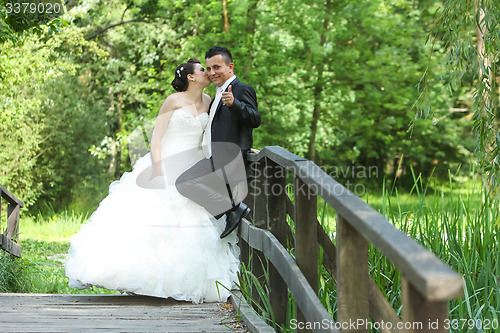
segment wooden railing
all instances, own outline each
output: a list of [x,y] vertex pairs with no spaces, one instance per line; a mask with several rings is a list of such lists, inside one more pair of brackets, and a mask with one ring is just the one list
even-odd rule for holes
[[[19,236],[19,220],[20,208],[24,207],[23,202],[17,198],[4,187],[0,184],[0,248],[8,252],[17,257],[21,257],[21,253],[22,247],[17,243]],[[8,202],[7,211],[7,226],[2,233],[1,221],[1,217],[2,199]]]
[[[270,301],[276,323],[285,324],[288,295],[288,289],[293,294],[297,307],[297,320],[293,325],[303,332],[308,326],[314,332],[369,332],[371,327],[378,327],[383,332],[413,332],[419,331],[446,332],[445,321],[448,316],[448,301],[463,296],[463,281],[460,275],[453,271],[432,253],[402,232],[378,212],[329,176],[314,163],[291,153],[280,147],[266,147],[257,154],[251,154],[248,159],[254,163],[255,177],[250,181],[249,194],[245,201],[253,209],[250,218],[254,224],[245,219],[239,229],[242,261],[250,262],[251,272],[258,277],[262,275],[262,252],[269,261],[269,277]],[[401,273],[403,316],[401,320],[369,274],[368,265],[368,248],[369,242],[392,262]],[[333,320],[318,298],[318,255],[320,245],[324,250],[322,264],[336,281],[337,295],[337,322]],[[336,247],[317,220],[317,195],[336,211]],[[289,198],[285,189],[287,172],[293,174],[294,205]],[[287,243],[294,247],[295,260],[287,253]],[[294,221],[295,231],[294,235],[287,222],[287,215]]]

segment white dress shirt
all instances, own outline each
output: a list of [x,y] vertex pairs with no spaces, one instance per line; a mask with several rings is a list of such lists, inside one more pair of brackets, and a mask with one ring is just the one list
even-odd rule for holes
[[206,158],[210,158],[212,156],[211,145],[211,140],[212,122],[215,116],[216,110],[217,112],[217,107],[222,97],[222,94],[236,77],[234,74],[233,76],[226,81],[222,86],[216,88],[216,94],[210,109],[209,116],[209,120],[204,132],[202,143],[203,152]]

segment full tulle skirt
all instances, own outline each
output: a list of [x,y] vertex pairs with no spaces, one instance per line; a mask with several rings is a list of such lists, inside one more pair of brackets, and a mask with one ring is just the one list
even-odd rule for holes
[[150,157],[148,153],[138,161],[132,172],[124,174],[121,179],[111,184],[109,193],[78,233],[72,236],[68,259],[65,268],[72,287],[83,288],[93,285],[123,292],[189,301],[196,303],[226,300],[235,286],[239,269],[239,250],[235,233],[223,239],[218,238],[225,225],[225,217],[217,220],[202,207],[179,194],[173,185],[162,189],[147,189],[137,184],[137,176],[150,165]]

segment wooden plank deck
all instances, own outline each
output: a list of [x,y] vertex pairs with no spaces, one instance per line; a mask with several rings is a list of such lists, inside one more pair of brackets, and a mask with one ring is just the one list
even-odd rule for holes
[[30,332],[170,332],[180,332],[247,332],[245,328],[236,323],[236,319],[230,316],[234,314],[229,303],[213,303],[193,304],[189,302],[180,302],[175,300],[141,296],[115,295],[71,295],[49,294],[0,294],[0,332],[5,333]]

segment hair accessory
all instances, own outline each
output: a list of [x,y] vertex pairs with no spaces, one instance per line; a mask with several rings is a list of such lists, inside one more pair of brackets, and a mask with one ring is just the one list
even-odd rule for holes
[[179,78],[181,77],[181,71],[183,71],[184,67],[180,67],[180,69],[175,72],[178,74]]

